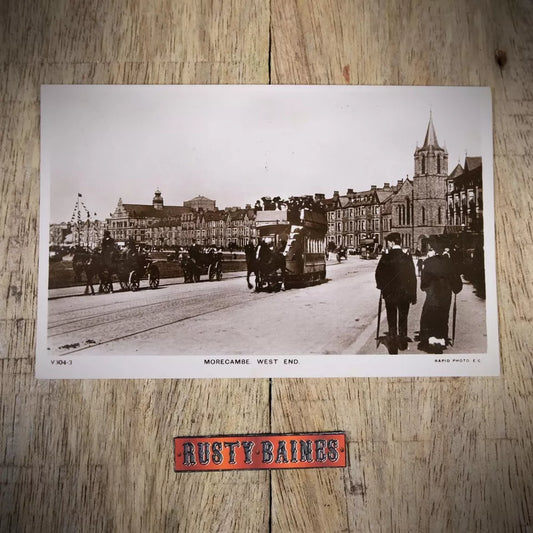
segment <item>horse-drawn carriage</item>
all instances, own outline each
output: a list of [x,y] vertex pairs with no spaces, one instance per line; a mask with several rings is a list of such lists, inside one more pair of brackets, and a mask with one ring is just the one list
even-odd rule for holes
[[343,246],[342,245],[335,249],[337,262],[339,262],[340,263],[342,259],[347,260],[348,258],[347,253],[347,249]]
[[206,251],[198,251],[192,255],[190,252],[181,252],[179,262],[183,272],[185,283],[200,281],[202,275],[207,275],[209,281],[220,281],[223,275],[222,258],[222,251],[212,248]]
[[103,268],[100,274],[102,293],[113,292],[113,275],[115,275],[120,285],[121,289],[135,291],[140,288],[140,282],[144,279],[148,281],[148,285],[151,289],[155,289],[159,286],[160,278],[160,274],[158,266],[149,258],[142,254],[129,255],[127,254],[117,259],[108,266]]
[[306,209],[295,210],[278,210],[258,211],[256,215],[256,224],[258,235],[264,247],[265,243],[271,250],[271,254],[265,253],[261,259],[261,254],[256,254],[255,268],[256,280],[256,290],[262,290],[265,286],[270,289],[304,286],[319,283],[325,279],[326,273],[325,251],[326,247],[325,238],[327,231],[327,222],[324,214],[318,210]]
[[360,255],[361,259],[377,259],[379,252],[379,247],[377,243],[372,239],[364,239],[360,241],[361,249]]
[[114,248],[106,253],[95,251],[77,251],[73,258],[72,265],[75,279],[80,279],[83,272],[86,277],[86,286],[85,293],[94,293],[93,283],[96,276],[99,280],[99,292],[108,293],[113,291],[113,282],[118,281],[122,290],[138,291],[142,279],[146,279],[150,288],[154,289],[159,286],[160,278],[159,268],[152,259],[141,253],[123,252]]

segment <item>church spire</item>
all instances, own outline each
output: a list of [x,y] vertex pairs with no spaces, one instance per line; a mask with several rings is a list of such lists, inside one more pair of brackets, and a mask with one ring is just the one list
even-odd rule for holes
[[423,146],[415,149],[415,176],[430,175],[442,176],[447,175],[448,169],[447,161],[448,157],[447,150],[439,145],[436,134],[431,111]]
[[443,149],[439,146],[438,142],[433,122],[432,116],[432,112],[430,110],[430,116],[427,130],[423,146],[422,147],[423,150],[427,150],[431,148],[436,149]]

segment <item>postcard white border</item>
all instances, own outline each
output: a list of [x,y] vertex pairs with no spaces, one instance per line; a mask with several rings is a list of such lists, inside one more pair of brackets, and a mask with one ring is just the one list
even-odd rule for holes
[[[49,163],[43,148],[45,144],[41,138],[41,192],[38,301],[36,356],[36,377],[43,379],[136,379],[155,378],[159,379],[190,378],[316,378],[353,377],[431,377],[496,376],[500,374],[500,361],[498,327],[494,201],[494,180],[491,88],[478,88],[480,97],[487,111],[480,119],[479,124],[483,139],[483,181],[486,302],[487,353],[476,354],[432,355],[310,355],[278,356],[278,364],[260,365],[255,361],[265,355],[234,356],[239,359],[248,358],[252,362],[246,365],[234,364],[204,364],[206,359],[231,359],[231,356],[144,355],[140,356],[121,355],[117,356],[86,355],[76,358],[64,357],[66,363],[59,365],[52,364],[53,359],[47,355],[48,277],[49,224],[50,220],[50,172]],[[417,87],[350,86],[354,90],[399,91],[416,91]],[[285,359],[297,359],[299,364],[283,364]],[[270,86],[276,91],[294,86]],[[52,86],[42,85],[41,95]],[[266,356],[271,360],[277,356]]]

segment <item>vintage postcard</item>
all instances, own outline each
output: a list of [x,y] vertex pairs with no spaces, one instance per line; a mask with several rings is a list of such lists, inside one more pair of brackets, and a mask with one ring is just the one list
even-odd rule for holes
[[470,87],[273,86],[101,86],[45,85],[41,91],[41,229],[36,374],[38,378],[165,378],[395,376],[486,376],[499,374],[499,355],[495,263],[492,110],[490,88]]

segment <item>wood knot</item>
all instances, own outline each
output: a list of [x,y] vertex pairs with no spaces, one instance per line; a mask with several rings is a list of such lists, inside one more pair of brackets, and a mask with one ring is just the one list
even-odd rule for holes
[[500,49],[496,49],[495,52],[495,59],[500,68],[504,67],[507,61],[507,55],[505,51]]

